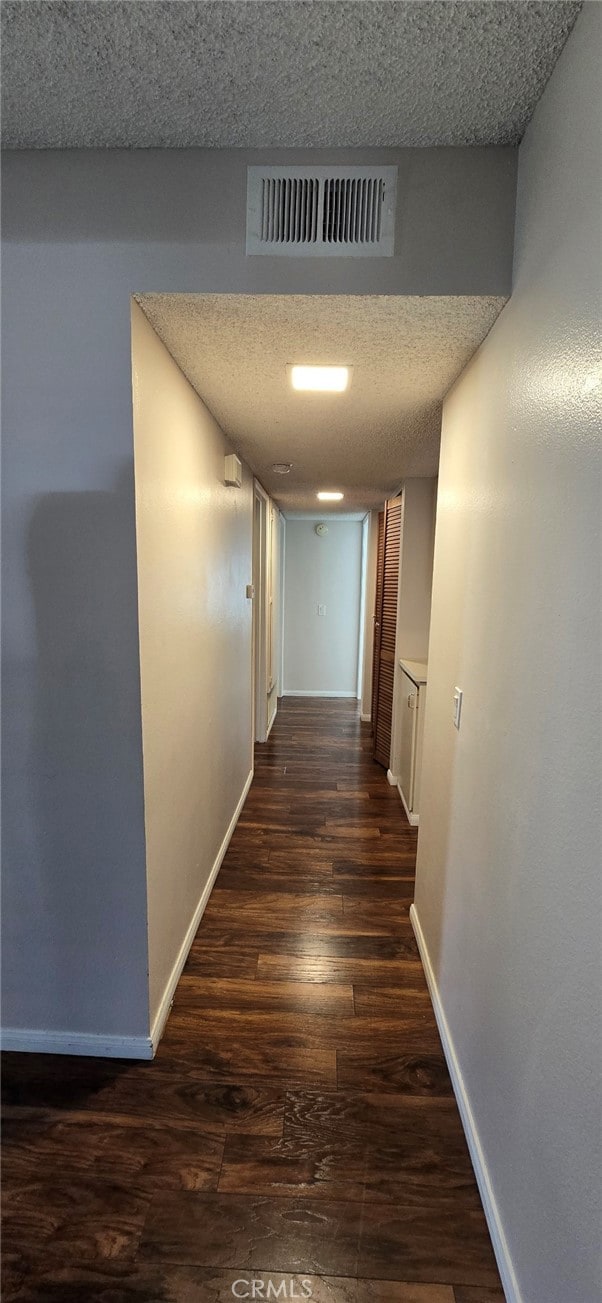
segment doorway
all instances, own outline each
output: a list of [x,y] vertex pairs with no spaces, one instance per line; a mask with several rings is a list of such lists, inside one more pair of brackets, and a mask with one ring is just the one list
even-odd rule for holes
[[286,547],[284,612],[283,696],[333,697],[357,698],[361,668],[360,645],[363,618],[364,574],[363,517],[358,513],[356,517],[346,516],[335,518],[288,516],[286,522]]
[[269,500],[260,483],[255,479],[254,486],[253,550],[253,732],[255,742],[264,743],[267,738],[268,721],[267,714],[268,692],[268,656],[269,644],[268,629],[267,568],[268,514]]
[[377,577],[374,636],[373,709],[374,759],[388,770],[390,764],[395,674],[395,657],[397,638],[397,616],[402,509],[402,497],[399,496],[387,502],[379,522]]

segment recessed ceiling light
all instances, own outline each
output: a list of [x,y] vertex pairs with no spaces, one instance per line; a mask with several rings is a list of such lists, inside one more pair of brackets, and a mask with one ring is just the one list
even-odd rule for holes
[[336,491],[321,491],[317,493],[317,498],[321,501],[339,501],[343,499],[344,495],[342,492]]
[[293,464],[291,463],[280,462],[272,464],[271,469],[274,473],[278,474],[283,475],[290,473]]
[[292,385],[295,390],[321,392],[344,392],[348,387],[350,375],[350,368],[346,366],[312,366],[295,364],[288,368]]

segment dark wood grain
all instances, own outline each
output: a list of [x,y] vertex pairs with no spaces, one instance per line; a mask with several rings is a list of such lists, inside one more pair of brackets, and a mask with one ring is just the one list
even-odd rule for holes
[[42,1110],[31,1111],[14,1110],[3,1122],[3,1151],[2,1178],[4,1190],[35,1184],[42,1179],[52,1180],[56,1174],[118,1183],[131,1192],[152,1192],[161,1189],[216,1190],[221,1169],[225,1137],[202,1131],[197,1124],[154,1123],[147,1118],[129,1118],[122,1121],[98,1114],[49,1112]]
[[[414,967],[420,978],[424,979],[413,932],[409,920],[401,926],[394,937],[372,931],[362,932],[353,927],[349,928],[344,923],[331,931],[318,930],[302,931],[270,931],[258,929],[245,929],[245,936],[248,946],[255,950],[272,955],[312,955],[318,957],[363,958],[376,961],[402,959],[416,960]],[[236,929],[215,924],[203,934],[211,937],[211,945],[227,951],[241,941]]]
[[360,1226],[361,1204],[315,1200],[266,1198],[262,1196],[167,1194],[154,1200],[149,1211],[139,1252],[141,1259],[155,1259],[206,1266],[234,1266],[262,1270],[356,1275]]
[[219,946],[198,945],[194,943],[190,951],[184,970],[184,976],[206,977],[214,979],[221,975],[228,978],[254,978],[257,969],[258,951],[251,949],[247,950],[223,949]]
[[454,1289],[454,1303],[505,1303],[505,1297],[501,1288],[476,1286],[456,1286]]
[[[343,889],[341,881],[333,877],[331,863],[312,861],[308,863],[301,885],[298,872],[274,868],[269,868],[272,885],[278,893],[328,895],[336,896],[339,900]],[[251,890],[261,892],[265,884],[265,874],[263,870],[255,871],[244,868],[239,868],[221,875],[220,881],[229,891],[238,890],[247,892]],[[353,879],[353,884],[357,886],[357,879]],[[294,905],[294,901],[290,901],[289,908]]]
[[407,920],[409,916],[409,905],[411,901],[406,897],[402,899],[395,893],[394,884],[390,896],[376,900],[347,894],[343,895],[343,909],[345,921],[348,925],[352,923],[358,928],[377,927],[384,932],[394,934],[401,923]]
[[[249,1293],[254,1279],[263,1286],[263,1298],[303,1300],[303,1284],[310,1289],[312,1303],[454,1303],[453,1290],[447,1286],[397,1282],[360,1280],[356,1278],[270,1272],[250,1272],[245,1269],[223,1270],[149,1263],[130,1266],[115,1261],[105,1262],[94,1270],[66,1267],[44,1270],[31,1283],[3,1298],[8,1303],[145,1303],[231,1303],[235,1296],[232,1288],[238,1281],[249,1281]],[[245,1286],[237,1284],[239,1293]],[[476,1294],[473,1303],[480,1303]]]
[[367,1139],[363,1144],[355,1135],[351,1142],[345,1133],[333,1131],[319,1136],[295,1132],[282,1138],[237,1135],[227,1137],[218,1190],[302,1198],[342,1199],[357,1203],[367,1197],[373,1202],[395,1205],[400,1199],[405,1206],[425,1210],[452,1210],[460,1200],[466,1212],[478,1211],[480,1206],[468,1157],[463,1150],[449,1154],[445,1137],[430,1137],[428,1133],[410,1134],[406,1141],[388,1145],[382,1140]]
[[341,1136],[350,1150],[357,1144],[364,1146],[368,1143],[397,1150],[397,1157],[402,1150],[413,1155],[420,1163],[423,1147],[430,1157],[435,1145],[439,1146],[450,1160],[461,1160],[469,1172],[470,1162],[464,1134],[454,1098],[448,1096],[435,1099],[421,1095],[374,1094],[343,1090],[331,1091],[292,1089],[286,1094],[283,1132],[286,1137],[296,1136],[302,1139]]
[[257,962],[257,977],[263,980],[291,982],[344,983],[361,984],[361,989],[373,984],[382,987],[390,987],[393,982],[399,982],[399,991],[428,993],[424,976],[421,967],[411,960],[364,957],[321,955],[271,954],[260,953]]
[[4,1059],[4,1300],[26,1303],[209,1303],[232,1299],[232,1282],[247,1274],[277,1283],[310,1277],[313,1301],[328,1303],[503,1303],[490,1243],[408,913],[412,896],[416,841],[394,790],[371,757],[371,737],[353,702],[288,699],[282,704],[268,743],[257,750],[255,779],[185,967],[161,1044],[153,1063],[11,1054]]
[[323,1136],[317,1142],[314,1136],[306,1138],[297,1135],[275,1139],[240,1135],[230,1137],[225,1149],[219,1184],[219,1192],[228,1192],[351,1201],[361,1203],[365,1190],[366,1148],[356,1142],[350,1147],[338,1136]]
[[403,1018],[410,1012],[415,1015],[417,1023],[422,1018],[429,1023],[432,1015],[432,1008],[426,983],[422,986],[378,986],[357,981],[353,987],[356,1013],[360,1016],[372,1016],[378,1018],[389,1015],[397,1010]]
[[134,1260],[151,1197],[112,1179],[104,1180],[96,1176],[80,1177],[68,1172],[64,1177],[59,1169],[33,1182],[15,1185],[9,1184],[3,1191],[3,1242],[10,1249],[18,1251],[28,1248],[37,1263],[42,1252],[46,1262],[93,1262],[102,1258]]
[[189,1068],[206,1078],[210,1076],[224,1084],[228,1081],[238,1085],[243,1081],[252,1080],[253,1084],[280,1085],[283,1090],[294,1084],[336,1086],[337,1078],[336,1049],[327,1043],[327,1037],[310,1039],[296,1036],[293,1041],[278,1032],[271,1036],[263,1032],[259,1036],[244,1023],[240,1033],[235,1039],[230,1028],[229,1047],[232,1055],[218,1071],[208,1071],[207,1065],[212,1063],[227,1035],[223,1025],[219,1027],[200,1025],[193,1015],[184,1015],[180,1018],[174,1017],[170,1026],[169,1045],[164,1044],[159,1047],[157,1061],[168,1066],[175,1054],[178,1058],[179,1072]]
[[495,1285],[499,1279],[482,1209],[478,1207],[471,1209],[462,1207],[460,1201],[456,1200],[442,1207],[435,1204],[421,1207],[397,1205],[365,1204],[363,1208],[358,1271],[359,1276],[397,1279],[401,1277],[432,1282]]
[[288,893],[275,891],[258,893],[216,887],[209,902],[205,917],[205,926],[210,927],[214,919],[220,926],[235,921],[236,926],[242,928],[246,925],[280,929],[289,927],[295,930],[301,926],[311,928],[327,924],[338,925],[342,916],[342,894],[325,895],[297,893],[293,901]]
[[430,1053],[441,1047],[437,1031],[432,1022],[421,1013],[383,1017],[379,1019],[349,1015],[314,1014],[300,1010],[292,1012],[215,1009],[186,1011],[179,1005],[170,1016],[169,1041],[182,1054],[186,1036],[203,1051],[219,1052],[220,1046],[228,1046],[234,1064],[238,1045],[260,1044],[266,1040],[273,1043],[278,1037],[282,1045],[308,1049],[353,1049],[359,1053],[370,1053],[378,1045],[392,1053],[401,1043],[407,1052]]
[[364,1089],[370,1091],[435,1095],[452,1095],[451,1081],[443,1053],[440,1048],[429,1054],[394,1053],[389,1053],[378,1045],[364,1053],[341,1050],[337,1051],[337,1083],[340,1089]]
[[172,1064],[156,1063],[104,1076],[93,1090],[69,1091],[66,1085],[62,1097],[56,1081],[54,1090],[45,1090],[39,1079],[35,1079],[19,1093],[18,1105],[41,1105],[44,1100],[50,1108],[62,1108],[112,1116],[141,1118],[149,1125],[167,1120],[192,1123],[207,1134],[224,1135],[227,1130],[244,1130],[249,1133],[282,1134],[284,1099],[283,1092],[246,1083],[234,1084],[208,1082],[204,1071],[197,1071],[185,1064],[174,1070]]
[[351,983],[321,984],[313,982],[295,981],[243,980],[236,978],[199,978],[194,975],[184,975],[180,982],[174,1004],[175,1016],[181,1007],[188,1013],[203,1015],[204,1011],[220,1009],[234,1013],[247,1010],[254,1015],[259,1012],[274,1013],[301,1013],[312,1016],[320,1014],[352,1016],[354,1012],[354,998]]
[[[363,855],[355,849],[353,855],[341,856],[334,856],[332,860],[332,873],[335,878],[342,880],[349,878],[375,880],[401,879],[403,881],[414,881],[414,867],[416,851],[414,846],[406,851],[400,851],[394,856],[388,851],[377,850],[371,855]],[[342,886],[338,889],[343,890]]]

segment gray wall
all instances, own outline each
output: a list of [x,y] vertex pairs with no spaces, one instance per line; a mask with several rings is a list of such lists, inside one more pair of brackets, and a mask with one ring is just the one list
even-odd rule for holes
[[[517,158],[517,149],[495,147],[350,151],[141,150],[137,151],[21,151],[4,155],[3,240],[68,245],[83,243],[126,280],[128,291],[343,293],[507,295],[510,288]],[[392,259],[289,259],[245,256],[246,164],[268,161],[276,163],[385,163],[398,165],[396,256]]]
[[[399,255],[391,261],[246,259],[244,253],[245,166],[266,154],[139,151],[12,154],[5,157],[3,198],[4,672],[4,1024],[14,1028],[51,1028],[130,1035],[148,1033],[146,898],[134,507],[129,297],[133,291],[217,291],[506,294],[509,288],[516,150],[448,150],[334,155],[335,161],[377,157],[400,164]],[[271,158],[308,160],[298,153]]]
[[[602,9],[586,4],[554,72],[520,150],[514,295],[444,404],[421,804],[416,905],[518,1283],[523,1303],[592,1303],[600,1297],[600,978],[601,974],[600,851],[600,434],[602,394],[598,344],[601,297],[599,74]],[[461,730],[451,724],[454,685],[464,690]]]
[[117,291],[107,252],[92,245],[49,244],[41,242],[7,247],[3,261],[3,750],[3,1025],[13,1028],[144,1036],[148,1031],[146,900],[132,444],[129,295]]

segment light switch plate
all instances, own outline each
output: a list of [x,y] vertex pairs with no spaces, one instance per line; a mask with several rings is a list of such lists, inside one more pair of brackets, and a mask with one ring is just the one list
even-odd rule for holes
[[317,604],[317,616],[326,616],[326,606],[323,604]]
[[462,690],[456,687],[454,690],[453,701],[453,722],[455,727],[459,730],[460,726],[463,693]]

